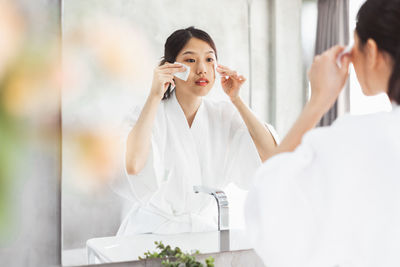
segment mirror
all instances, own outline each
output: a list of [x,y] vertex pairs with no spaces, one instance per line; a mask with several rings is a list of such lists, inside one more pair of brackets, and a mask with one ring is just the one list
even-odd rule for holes
[[[154,70],[163,55],[165,41],[175,30],[194,26],[207,32],[215,42],[218,53],[218,63],[229,67],[244,75],[249,80],[241,87],[240,94],[245,103],[253,107],[260,119],[267,122],[272,99],[269,95],[270,76],[266,75],[275,65],[268,63],[272,57],[266,34],[270,32],[269,20],[271,8],[266,1],[225,0],[217,1],[165,1],[149,0],[145,2],[136,0],[64,0],[62,13],[64,86],[62,95],[62,263],[67,266],[137,260],[146,251],[155,249],[154,241],[161,241],[172,246],[178,246],[187,251],[198,249],[202,253],[221,252],[221,236],[218,230],[218,204],[210,193],[218,196],[218,189],[226,193],[229,203],[229,250],[251,249],[243,233],[244,224],[243,207],[246,191],[234,183],[221,183],[218,187],[202,189],[207,193],[192,194],[193,203],[204,203],[214,228],[199,227],[192,231],[178,227],[170,231],[158,231],[136,230],[155,222],[151,219],[129,224],[135,229],[119,236],[117,233],[126,218],[131,216],[143,199],[139,194],[146,190],[146,184],[132,186],[127,180],[124,161],[127,134],[123,132],[124,120],[134,107],[143,107],[149,93]],[[215,101],[230,101],[217,81],[206,98]]]

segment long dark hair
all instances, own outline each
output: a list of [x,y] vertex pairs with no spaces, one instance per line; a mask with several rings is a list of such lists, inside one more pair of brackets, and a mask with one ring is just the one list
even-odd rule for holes
[[[168,37],[164,46],[164,55],[159,65],[160,66],[166,63],[166,62],[173,63],[175,62],[176,58],[179,53],[191,38],[195,38],[199,39],[208,43],[214,51],[217,60],[217,52],[215,44],[211,37],[204,31],[197,29],[192,26],[188,28],[184,29],[177,30]],[[170,98],[171,93],[171,85],[170,85],[164,95],[162,100]]]
[[367,0],[360,9],[357,16],[356,32],[360,40],[360,49],[362,49],[369,38],[373,39],[376,43],[379,49],[388,53],[394,59],[394,64],[391,76],[389,80],[388,89],[388,95],[390,99],[400,105],[400,0]]

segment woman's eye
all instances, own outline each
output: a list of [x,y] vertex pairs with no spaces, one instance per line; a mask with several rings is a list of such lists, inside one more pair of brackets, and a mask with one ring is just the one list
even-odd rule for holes
[[192,63],[196,61],[193,59],[186,59],[185,62],[189,62]]
[[207,61],[209,62],[213,62],[215,60],[212,58],[208,58]]

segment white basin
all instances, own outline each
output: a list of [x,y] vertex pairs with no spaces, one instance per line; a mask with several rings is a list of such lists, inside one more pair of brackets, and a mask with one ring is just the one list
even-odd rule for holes
[[[95,264],[115,262],[135,261],[147,251],[155,251],[155,241],[162,241],[164,245],[170,245],[172,248],[179,247],[185,252],[193,252],[198,250],[203,254],[220,252],[219,239],[220,232],[216,231],[211,232],[193,233],[188,233],[169,235],[146,234],[126,236],[115,236],[89,239],[87,242],[88,260],[88,264]],[[230,250],[238,250],[251,249],[244,230],[238,230],[234,229],[230,231]]]

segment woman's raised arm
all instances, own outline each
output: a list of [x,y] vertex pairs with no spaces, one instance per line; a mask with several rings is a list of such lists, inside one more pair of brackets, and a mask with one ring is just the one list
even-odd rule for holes
[[165,92],[170,84],[175,85],[173,79],[173,74],[177,72],[184,71],[185,69],[182,65],[166,63],[164,65],[157,67],[154,71],[153,81],[150,93],[136,123],[128,135],[125,159],[126,159],[126,169],[129,175],[136,175],[144,168],[149,154],[151,142],[151,134],[158,107],[162,99]]
[[309,102],[307,103],[299,117],[279,146],[270,155],[270,157],[276,154],[293,151],[301,142],[301,140],[305,133],[312,129],[335,102],[347,79],[350,60],[350,56],[346,55],[341,59],[342,67],[337,66],[336,60],[339,54],[343,51],[344,47],[340,46],[335,46],[320,55],[315,57],[314,61],[308,73],[308,76],[310,81],[312,94]]
[[247,127],[253,141],[256,147],[260,157],[262,161],[266,160],[277,145],[274,138],[270,132],[266,127],[255,115],[247,106],[242,100],[239,95],[239,91],[241,86],[246,80],[243,76],[237,75],[236,71],[233,71],[226,67],[218,64],[217,71],[222,75],[221,82],[222,86],[225,92],[230,98],[233,104],[235,105]]

